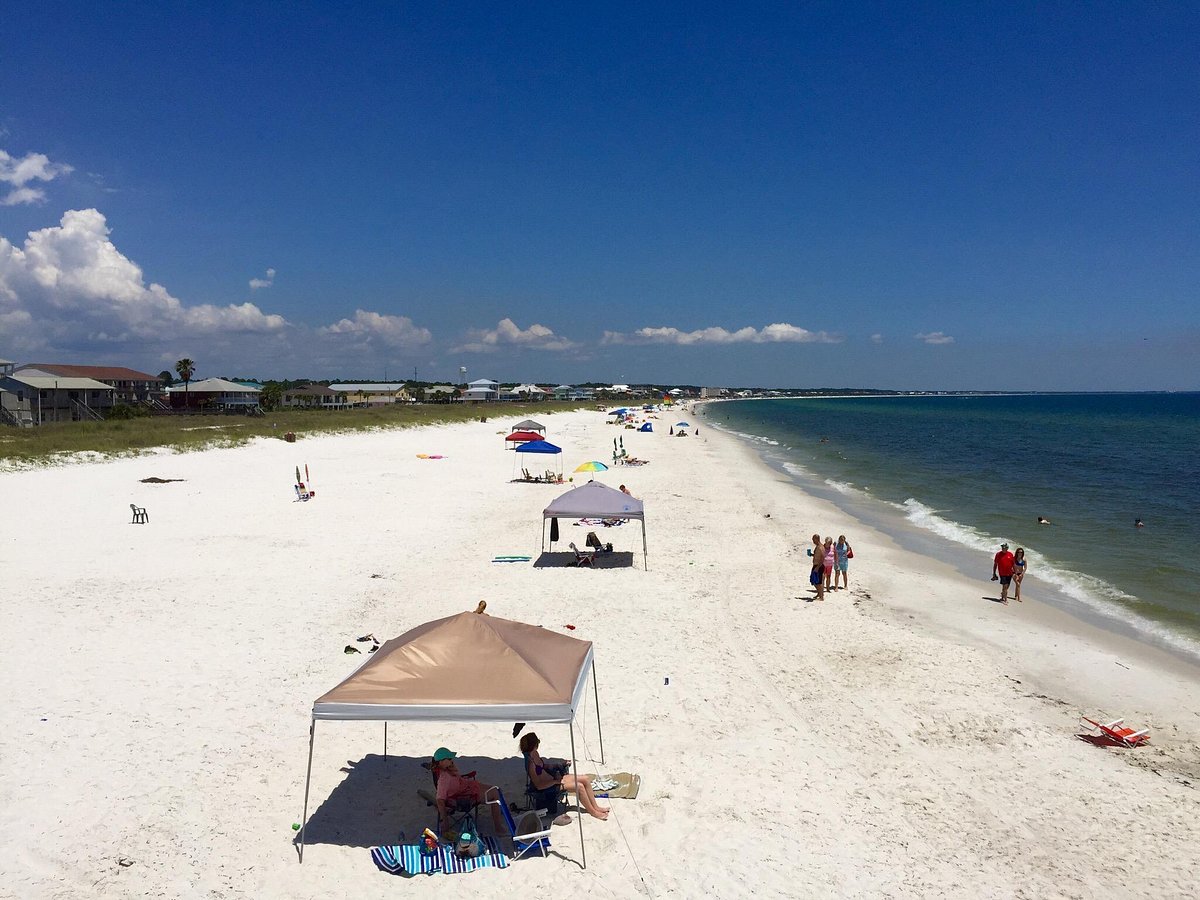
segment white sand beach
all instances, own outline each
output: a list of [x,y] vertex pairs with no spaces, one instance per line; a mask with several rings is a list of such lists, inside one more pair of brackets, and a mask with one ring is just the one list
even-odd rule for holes
[[[279,898],[431,896],[804,897],[1191,897],[1200,879],[1200,672],[1164,653],[1080,623],[1038,602],[1036,576],[1028,579],[1024,604],[989,603],[988,558],[973,581],[937,561],[916,557],[770,470],[741,441],[706,426],[687,440],[614,428],[593,411],[547,416],[548,438],[565,449],[564,468],[610,456],[613,436],[651,464],[599,474],[612,487],[624,482],[645,503],[650,569],[642,569],[637,526],[602,529],[617,551],[633,551],[633,567],[588,569],[492,563],[497,554],[539,554],[542,508],[565,488],[510,482],[515,464],[502,439],[512,416],[453,426],[255,443],[245,447],[0,473],[4,706],[0,719],[0,896],[26,898]],[[426,621],[471,609],[482,599],[491,613],[594,641],[605,741],[602,765],[590,699],[577,732],[580,771],[640,773],[639,798],[612,801],[609,821],[584,820],[588,868],[582,870],[576,825],[555,829],[552,855],[467,874],[400,878],[376,870],[368,851],[434,819],[415,789],[430,787],[419,763],[444,744],[518,798],[525,778],[508,724],[391,725],[385,760],[381,724],[322,722],[317,726],[305,862],[298,864],[293,826],[301,820],[311,703],[368,658],[342,652],[367,632],[386,640]],[[851,537],[851,590],[808,603],[806,542],[813,532]],[[1077,738],[1081,711],[1152,728],[1152,744],[1135,750],[1103,748]],[[570,756],[567,727],[540,725],[544,754]],[[296,503],[292,471],[308,464],[316,499]],[[561,550],[593,529],[564,523]],[[130,525],[130,502],[148,509],[149,524]]]

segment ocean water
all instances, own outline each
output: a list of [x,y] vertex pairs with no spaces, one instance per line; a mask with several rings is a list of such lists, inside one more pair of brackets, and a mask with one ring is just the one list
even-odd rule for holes
[[[895,537],[902,545],[949,560],[965,572],[986,580],[1001,539],[1026,548],[1030,569],[1022,592],[1101,625],[1200,660],[1200,393],[1122,394],[825,398],[720,402],[703,407],[706,420],[753,442],[770,462],[787,470],[803,486]],[[1053,525],[1038,525],[1037,516],[1048,518]]]

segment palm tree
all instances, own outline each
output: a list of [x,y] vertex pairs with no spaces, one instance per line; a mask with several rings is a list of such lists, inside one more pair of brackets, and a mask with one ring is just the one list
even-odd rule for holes
[[178,374],[185,384],[185,411],[188,407],[188,389],[189,383],[193,376],[195,371],[195,362],[189,358],[182,358],[175,365],[175,370]]

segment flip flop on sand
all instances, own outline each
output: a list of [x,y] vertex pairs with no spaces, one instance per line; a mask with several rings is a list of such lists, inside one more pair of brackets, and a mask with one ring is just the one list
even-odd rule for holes
[[356,638],[357,642],[378,642],[374,635],[369,633],[363,636]]
[[360,653],[362,651],[352,645],[346,645],[343,652],[346,654],[353,654]]

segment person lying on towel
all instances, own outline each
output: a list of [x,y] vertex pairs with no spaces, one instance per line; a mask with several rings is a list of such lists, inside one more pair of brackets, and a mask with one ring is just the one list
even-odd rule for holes
[[[441,821],[445,822],[449,821],[447,811],[456,808],[458,800],[466,800],[475,804],[484,803],[484,794],[493,786],[460,774],[455,761],[457,754],[444,747],[436,749],[433,757],[434,765],[438,768],[436,784],[436,803]],[[498,806],[489,804],[496,833],[505,834],[505,826]]]
[[559,784],[565,790],[575,792],[580,806],[594,817],[603,820],[608,818],[609,810],[598,805],[589,776],[566,774],[567,763],[563,762],[556,765],[542,759],[538,752],[540,741],[535,732],[530,732],[521,737],[519,745],[525,760],[527,778],[533,788],[540,791]]

